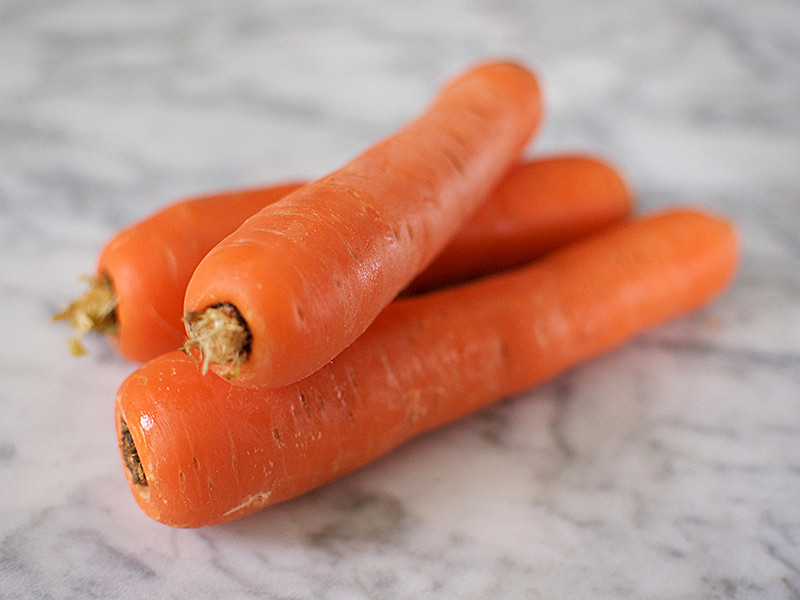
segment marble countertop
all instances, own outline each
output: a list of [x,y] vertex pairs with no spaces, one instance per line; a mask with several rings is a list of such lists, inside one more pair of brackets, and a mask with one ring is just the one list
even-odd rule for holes
[[[790,0],[672,2],[431,0],[418,4],[369,0],[104,2],[86,0],[58,3],[5,0],[0,6],[0,330],[4,332],[0,353],[0,598],[273,598],[277,599],[436,598],[800,598],[800,5]],[[94,338],[87,358],[73,359],[64,348],[68,330],[48,320],[83,288],[76,275],[91,271],[100,247],[116,229],[180,196],[323,174],[412,117],[447,75],[490,55],[523,59],[541,76],[547,103],[545,126],[529,154],[582,149],[611,159],[635,188],[640,213],[680,204],[720,211],[738,224],[743,258],[736,281],[721,298],[697,313],[648,332],[624,347],[459,423],[410,443],[380,461],[307,495],[226,525],[198,530],[174,530],[148,519],[134,504],[122,471],[112,423],[112,401],[120,381],[135,368]]]

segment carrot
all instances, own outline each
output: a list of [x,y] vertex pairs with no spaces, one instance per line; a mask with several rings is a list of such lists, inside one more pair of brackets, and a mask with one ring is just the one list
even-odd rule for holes
[[677,210],[613,226],[553,252],[527,266],[470,283],[394,301],[363,334],[338,357],[307,378],[279,389],[244,388],[200,373],[190,358],[176,350],[141,366],[124,381],[115,398],[115,419],[123,461],[134,498],[148,516],[174,527],[198,527],[227,521],[298,495],[361,466],[422,432],[437,428],[545,380],[579,362],[616,347],[640,331],[708,303],[731,280],[737,259],[737,244],[732,227],[722,219],[697,212]]
[[124,229],[112,237],[100,253],[95,277],[90,277],[87,292],[54,317],[55,320],[69,320],[78,335],[69,343],[74,354],[81,354],[86,351],[80,339],[91,330],[107,334],[122,355],[134,361],[144,361],[181,346],[186,337],[182,321],[184,293],[191,274],[204,255],[252,214],[300,187],[301,183],[287,183],[266,188],[210,195],[179,201]]
[[234,378],[238,385],[274,387],[291,383],[315,371],[348,346],[451,239],[515,161],[539,123],[540,101],[537,81],[529,71],[514,63],[495,62],[475,66],[442,88],[432,104],[405,127],[365,151],[338,170],[262,209],[211,251],[199,264],[187,287],[185,305],[188,350],[199,356],[205,371],[210,364],[218,374]]
[[[122,230],[107,243],[99,258],[97,269],[86,293],[54,318],[70,320],[78,335],[71,343],[75,354],[85,352],[80,338],[91,330],[107,334],[121,354],[132,361],[145,361],[182,345],[186,337],[182,322],[184,290],[197,264],[210,249],[255,212],[301,186],[300,182],[181,200]],[[419,292],[518,265],[554,248],[629,215],[633,202],[629,189],[613,166],[597,157],[573,154],[537,158],[512,168],[455,238],[406,291]]]
[[510,171],[443,251],[406,289],[406,293],[417,293],[521,265],[549,251],[628,216],[633,206],[632,195],[624,180],[613,166],[597,157],[575,154],[566,154],[539,158],[517,166]]

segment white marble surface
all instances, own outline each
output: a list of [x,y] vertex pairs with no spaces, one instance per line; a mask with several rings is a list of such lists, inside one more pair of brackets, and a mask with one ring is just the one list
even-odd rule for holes
[[[800,4],[792,0],[623,1],[428,0],[421,3],[366,0],[96,1],[55,2],[4,0],[0,5],[0,331],[0,480],[0,598],[277,598],[283,599],[432,598],[800,598]],[[444,78],[477,59],[500,55],[518,57],[539,71],[547,95],[547,122],[531,153],[577,149],[595,152],[615,161],[635,186],[641,211],[685,203],[717,210],[738,222],[744,251],[739,277],[722,299],[698,313],[650,332],[623,348],[447,429],[422,438],[363,470],[308,495],[228,525],[200,530],[174,530],[149,520],[135,507],[123,475],[112,426],[112,400],[120,380],[134,368],[93,339],[90,357],[75,361],[65,351],[66,328],[50,324],[49,316],[83,288],[76,275],[90,270],[101,245],[117,228],[179,196],[300,176],[322,175],[414,114]]]

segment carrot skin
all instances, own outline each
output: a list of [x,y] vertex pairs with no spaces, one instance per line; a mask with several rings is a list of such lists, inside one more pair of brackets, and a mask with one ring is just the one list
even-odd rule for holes
[[[189,347],[194,347],[216,373],[229,377],[235,374],[235,385],[274,387],[289,384],[315,371],[347,347],[446,245],[519,157],[539,123],[541,110],[538,83],[532,73],[514,63],[487,63],[476,66],[445,85],[429,107],[414,120],[335,171],[260,211],[206,255],[189,280],[185,301]],[[234,348],[230,356],[213,357],[202,340],[215,338],[196,335],[192,317],[222,303],[235,306],[250,332],[248,347]]]
[[287,183],[281,185],[250,191],[234,192],[179,201],[120,231],[104,247],[98,260],[97,274],[111,281],[117,304],[115,310],[117,333],[110,338],[122,356],[134,361],[144,361],[160,354],[180,347],[186,337],[182,321],[184,292],[194,269],[206,253],[239,225],[248,216],[300,187],[301,183]]
[[513,167],[454,238],[434,260],[406,289],[406,293],[418,293],[521,265],[547,252],[629,216],[633,206],[632,192],[620,173],[612,165],[598,157],[578,154],[565,154],[542,157]]
[[258,389],[233,386],[219,378],[202,376],[188,357],[179,352],[168,353],[142,366],[122,383],[115,400],[118,435],[127,427],[148,485],[137,484],[127,470],[132,493],[146,515],[174,527],[199,527],[224,522],[298,495],[364,465],[420,433],[437,428],[548,379],[579,362],[612,349],[643,330],[704,305],[721,292],[733,276],[739,255],[733,226],[716,216],[680,209],[613,226],[556,251],[522,268],[466,284],[393,302],[365,332],[337,358],[307,378],[280,389]]

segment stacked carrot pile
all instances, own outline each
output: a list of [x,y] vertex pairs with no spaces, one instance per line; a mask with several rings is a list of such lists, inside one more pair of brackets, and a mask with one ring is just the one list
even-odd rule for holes
[[70,319],[81,335],[94,329],[108,334],[123,356],[145,363],[124,381],[116,397],[116,426],[125,470],[136,501],[152,518],[176,527],[197,527],[227,521],[297,495],[359,467],[418,434],[450,422],[555,375],[578,362],[619,345],[642,330],[704,305],[732,279],[738,250],[732,226],[719,217],[685,209],[634,218],[630,191],[615,169],[599,158],[579,154],[522,159],[541,119],[540,91],[535,76],[518,64],[491,61],[473,67],[446,84],[419,117],[320,180],[180,201],[117,234],[103,250],[90,290],[58,317]]

